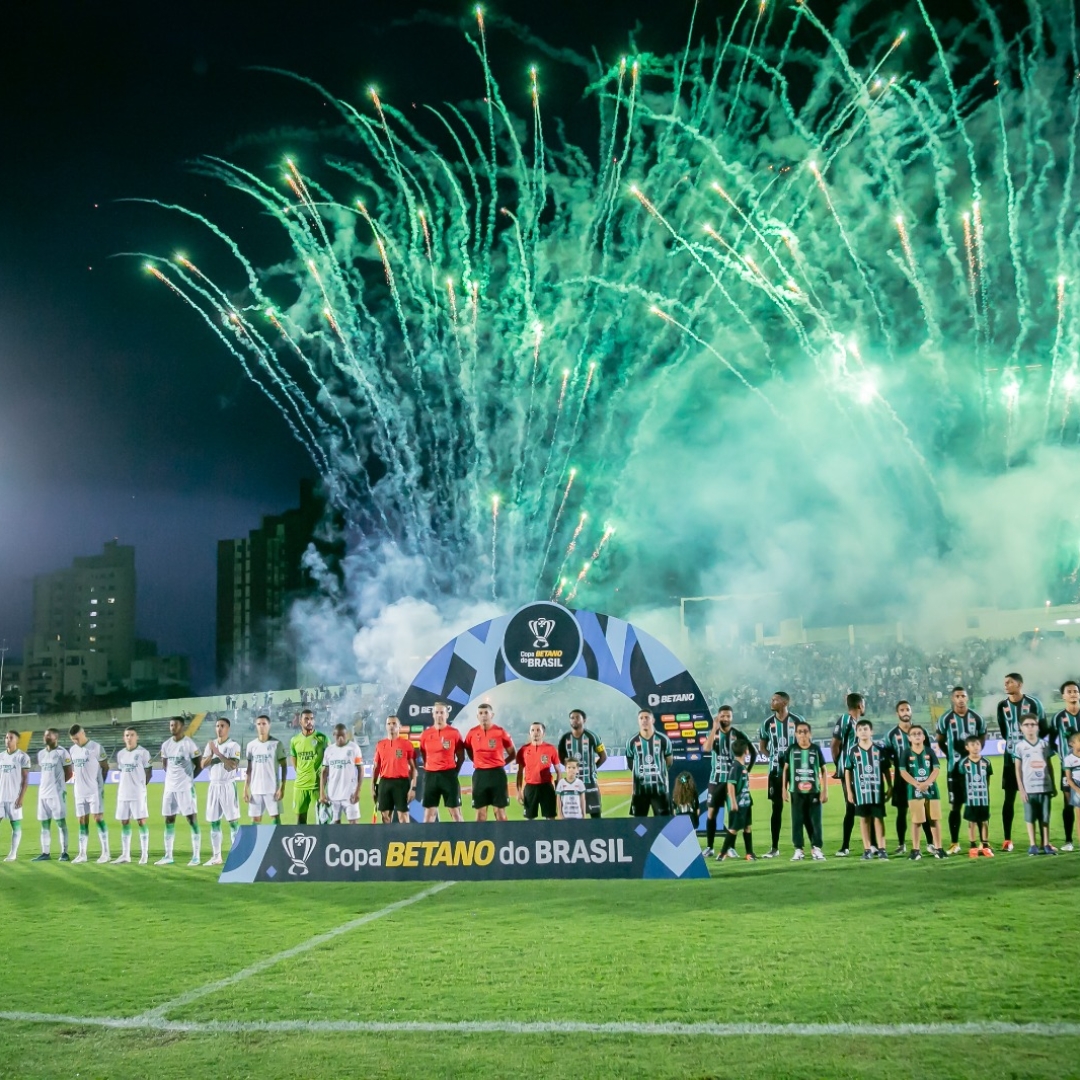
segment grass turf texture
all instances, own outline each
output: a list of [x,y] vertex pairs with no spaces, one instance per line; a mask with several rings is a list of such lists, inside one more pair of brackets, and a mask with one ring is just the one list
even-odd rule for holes
[[[1080,855],[876,863],[847,860],[791,864],[787,820],[780,861],[716,865],[709,882],[464,882],[167,1013],[169,1020],[701,1021],[790,1023],[1077,1022],[1074,972],[1080,968],[1080,935],[1075,934]],[[573,1034],[425,1034],[124,1031],[6,1020],[0,1028],[0,1076],[365,1076],[500,1077],[509,1075],[694,1077],[851,1076],[1080,1076],[1080,1039],[1034,1037],[691,1037]],[[218,887],[214,869],[188,867],[188,826],[177,822],[176,867],[30,864],[39,838],[30,789],[19,863],[0,865],[0,917],[7,933],[1,1010],[116,1017],[135,1016],[357,917],[424,890],[420,883],[244,887]],[[842,807],[836,787],[826,810],[826,852],[837,848]],[[757,792],[757,849],[767,850],[767,801]],[[161,854],[162,824],[153,814],[151,860]],[[609,811],[625,802],[626,794],[606,795]],[[8,824],[1,824],[0,851],[6,851]],[[109,821],[114,853],[120,827]],[[89,858],[98,854],[92,827]]]

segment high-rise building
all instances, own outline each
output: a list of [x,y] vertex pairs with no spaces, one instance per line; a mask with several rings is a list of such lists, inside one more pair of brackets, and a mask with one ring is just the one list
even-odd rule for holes
[[288,631],[288,609],[293,600],[311,593],[315,585],[302,564],[304,553],[312,542],[325,555],[334,556],[341,550],[334,544],[320,540],[316,534],[326,512],[325,500],[316,492],[313,481],[301,481],[299,507],[263,519],[261,527],[250,532],[247,538],[218,541],[216,665],[218,684],[223,688],[285,688],[297,685],[297,660]]

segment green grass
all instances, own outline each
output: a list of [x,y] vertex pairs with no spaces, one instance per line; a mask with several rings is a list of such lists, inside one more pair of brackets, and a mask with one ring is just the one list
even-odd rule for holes
[[[852,860],[791,864],[787,837],[782,861],[715,865],[711,881],[462,883],[168,1013],[172,1020],[519,1020],[873,1023],[996,1021],[1077,1021],[1075,972],[1080,969],[1080,935],[1075,934],[1080,855],[862,864]],[[404,1077],[734,1077],[1064,1077],[1080,1075],[1080,1039],[1015,1036],[987,1038],[735,1037],[305,1033],[246,1032],[214,1035],[5,1021],[0,1030],[0,1076],[214,1077],[339,1076]],[[30,864],[38,839],[30,797],[19,863],[0,865],[0,912],[6,943],[0,1011],[46,1012],[76,1016],[133,1016],[425,888],[418,884],[330,884],[293,887],[218,887],[213,868],[187,868],[188,829],[178,823],[176,867]],[[840,802],[827,806],[826,852],[839,844]],[[767,848],[767,801],[757,793],[758,849]],[[152,825],[152,859],[161,852],[162,826],[156,813]],[[8,826],[2,823],[0,849],[6,850]],[[120,829],[109,822],[115,849]],[[612,809],[626,798],[609,794]]]

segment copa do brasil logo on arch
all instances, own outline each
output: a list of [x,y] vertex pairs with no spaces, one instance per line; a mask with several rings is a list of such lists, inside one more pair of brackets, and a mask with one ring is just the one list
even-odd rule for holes
[[581,628],[571,611],[559,604],[548,601],[539,601],[523,606],[510,618],[503,636],[502,653],[507,667],[519,678],[527,682],[542,683],[555,682],[569,675],[577,665],[582,653],[584,642]]

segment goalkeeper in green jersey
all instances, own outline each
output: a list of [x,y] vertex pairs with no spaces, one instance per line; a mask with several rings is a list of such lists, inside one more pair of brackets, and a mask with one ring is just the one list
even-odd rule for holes
[[304,709],[300,718],[301,732],[291,738],[289,751],[290,763],[295,771],[293,794],[298,824],[307,824],[307,815],[318,803],[320,786],[319,781],[325,752],[328,745],[327,735],[315,731],[314,713],[309,709]]

